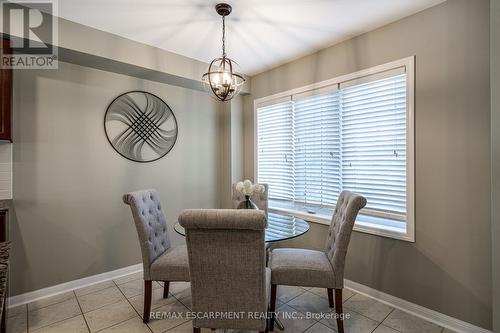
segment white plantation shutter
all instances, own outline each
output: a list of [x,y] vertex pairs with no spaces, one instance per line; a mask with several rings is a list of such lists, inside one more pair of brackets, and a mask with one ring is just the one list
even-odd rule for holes
[[362,214],[405,221],[407,210],[407,82],[407,74],[399,67],[392,70],[338,84],[339,91],[332,87],[291,96],[291,101],[257,108],[258,156],[257,176],[259,182],[269,183],[269,198],[280,199],[302,204],[333,207],[341,190],[350,190],[364,195],[368,202]]
[[294,163],[293,114],[291,101],[287,101],[276,104],[257,108],[257,172],[258,182],[269,184],[269,197],[277,199],[294,200]]
[[295,200],[308,204],[327,205],[334,205],[340,192],[340,145],[339,100],[338,93],[334,92],[298,98],[294,96],[295,142]]
[[368,199],[367,208],[382,211],[404,214],[406,210],[406,75],[404,74],[342,89],[342,176],[343,188],[354,191],[363,195]]

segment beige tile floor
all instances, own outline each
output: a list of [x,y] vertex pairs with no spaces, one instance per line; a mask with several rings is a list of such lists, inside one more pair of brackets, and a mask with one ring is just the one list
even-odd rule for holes
[[[8,333],[32,332],[37,333],[87,333],[91,332],[110,333],[192,333],[192,324],[185,317],[160,320],[151,320],[148,326],[142,323],[143,282],[141,272],[79,289],[10,309],[8,313]],[[345,332],[350,333],[435,333],[451,332],[439,326],[390,307],[365,296],[344,289],[344,312],[350,314],[350,319],[345,321]],[[278,287],[278,311],[285,327],[285,332],[310,333],[318,333],[337,332],[335,319],[323,318],[334,310],[328,307],[326,290],[316,288]],[[162,285],[155,283],[153,289],[152,311],[164,311],[185,314],[191,306],[190,283],[171,283],[169,299],[162,299]],[[305,318],[305,313],[316,313],[315,318]],[[296,314],[293,318],[285,313]],[[204,333],[210,333],[210,330],[203,330]]]

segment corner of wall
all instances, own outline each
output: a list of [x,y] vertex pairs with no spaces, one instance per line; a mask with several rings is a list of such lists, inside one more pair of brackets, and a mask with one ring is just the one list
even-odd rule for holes
[[490,50],[491,110],[491,159],[492,163],[491,168],[491,176],[492,186],[491,201],[492,261],[492,272],[493,290],[492,297],[493,311],[492,315],[493,323],[493,332],[500,332],[500,208],[498,204],[500,201],[500,97],[497,95],[500,90],[500,0],[490,0]]
[[218,123],[219,157],[219,180],[218,184],[219,196],[219,208],[227,208],[231,207],[231,188],[232,184],[244,178],[245,174],[245,149],[246,143],[244,123],[244,96],[238,96],[228,102],[220,102]]
[[249,179],[254,180],[254,110],[253,105],[254,97],[251,95],[246,95],[243,99],[243,133],[244,137],[243,158],[243,174],[245,179]]

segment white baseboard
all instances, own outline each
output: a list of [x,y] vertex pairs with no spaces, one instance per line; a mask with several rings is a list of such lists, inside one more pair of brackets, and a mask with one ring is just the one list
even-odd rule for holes
[[[418,305],[355,282],[345,279],[345,287],[359,293],[398,309],[459,333],[493,333],[490,331],[424,307]],[[137,272],[141,272],[143,268],[142,264],[137,264],[116,270],[99,274],[68,282],[42,289],[15,296],[9,298],[9,308],[28,303],[41,299],[57,295],[65,292],[99,283]]]
[[411,314],[451,330],[458,333],[492,333],[492,331],[479,327],[463,321],[424,307],[385,293],[350,280],[345,279],[345,287],[353,291],[364,295],[386,304],[390,306]]
[[18,295],[9,297],[8,302],[8,306],[9,308],[28,303],[41,299],[60,294],[65,292],[110,280],[123,276],[142,271],[143,267],[142,263],[99,274],[71,281],[57,285]]

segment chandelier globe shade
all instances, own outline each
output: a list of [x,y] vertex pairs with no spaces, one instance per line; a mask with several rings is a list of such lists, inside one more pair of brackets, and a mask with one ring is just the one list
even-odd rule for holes
[[202,81],[206,90],[215,98],[221,101],[226,101],[230,100],[239,93],[245,81],[244,76],[239,71],[239,67],[235,61],[227,57],[225,47],[225,18],[233,10],[229,4],[221,3],[215,6],[217,13],[222,16],[222,56],[211,61],[207,72],[203,74]]

